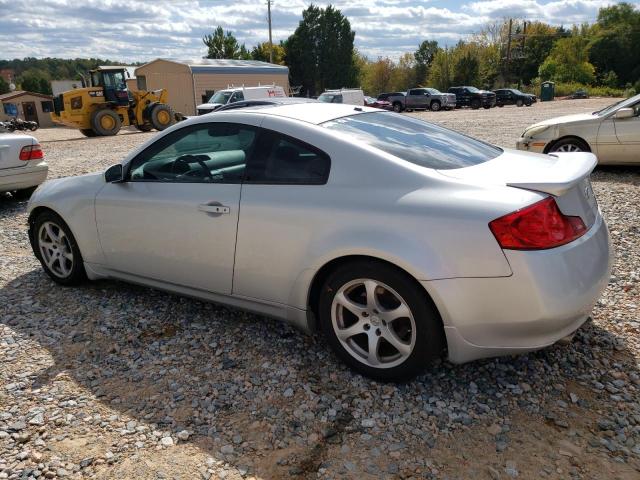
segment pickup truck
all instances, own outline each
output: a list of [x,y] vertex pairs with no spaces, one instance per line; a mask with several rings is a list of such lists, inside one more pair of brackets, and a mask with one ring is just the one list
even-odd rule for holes
[[492,92],[484,90],[480,90],[472,86],[457,86],[448,88],[448,92],[456,95],[456,107],[462,107],[467,106],[473,109],[478,109],[481,107],[488,109],[496,106],[496,94]]
[[455,95],[441,92],[436,89],[430,88],[416,88],[403,92],[397,92],[394,94],[382,94],[377,98],[387,95],[385,99],[391,103],[394,111],[399,112],[406,110],[421,110],[419,109],[438,111],[442,109],[449,110],[456,107],[456,99]]

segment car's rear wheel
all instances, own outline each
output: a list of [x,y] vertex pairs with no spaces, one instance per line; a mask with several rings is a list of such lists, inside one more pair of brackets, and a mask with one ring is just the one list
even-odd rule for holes
[[471,101],[471,105],[470,103],[472,109],[479,109],[481,105],[481,104],[480,100],[476,99],[475,99]]
[[80,250],[74,237],[66,223],[56,214],[50,211],[46,211],[37,216],[32,226],[31,237],[33,249],[45,272],[56,282],[63,285],[74,285],[86,280],[86,274]]
[[403,108],[402,109],[402,105],[400,102],[397,102],[393,103],[393,111],[397,113],[398,113],[402,112]]
[[590,152],[589,146],[583,141],[577,138],[566,138],[555,142],[549,150],[549,152]]
[[444,336],[439,316],[423,290],[406,274],[383,262],[352,262],[339,268],[329,276],[320,295],[319,316],[322,328],[331,347],[344,362],[356,371],[374,379],[384,381],[402,381],[413,377],[421,372],[430,361],[442,353],[445,343]]

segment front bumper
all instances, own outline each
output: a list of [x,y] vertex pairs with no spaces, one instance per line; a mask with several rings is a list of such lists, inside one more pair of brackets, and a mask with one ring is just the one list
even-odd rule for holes
[[542,140],[536,140],[528,138],[520,137],[516,142],[516,149],[520,150],[539,153],[544,153],[544,151],[549,142]]
[[32,167],[30,166],[19,167],[0,170],[0,192],[8,192],[25,189],[37,186],[43,183],[46,179],[48,172],[48,165],[43,161]]
[[599,215],[596,222],[584,236],[569,244],[548,250],[534,251],[522,251],[504,250],[513,272],[513,276],[494,278],[459,278],[421,282],[431,295],[443,318],[448,345],[449,360],[457,364],[481,358],[527,352],[551,345],[576,331],[588,318],[595,303],[608,283],[611,265],[610,242],[607,226]]

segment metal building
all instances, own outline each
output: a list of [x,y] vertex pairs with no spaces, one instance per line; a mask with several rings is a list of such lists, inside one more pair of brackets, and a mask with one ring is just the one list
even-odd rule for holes
[[274,84],[285,88],[285,93],[289,91],[288,67],[259,61],[248,60],[206,59],[187,60],[165,59],[157,59],[139,67],[135,71],[138,89],[151,90],[163,88],[168,90],[168,102],[174,110],[187,115],[196,115],[196,105],[203,103],[216,91],[231,86],[253,86]]

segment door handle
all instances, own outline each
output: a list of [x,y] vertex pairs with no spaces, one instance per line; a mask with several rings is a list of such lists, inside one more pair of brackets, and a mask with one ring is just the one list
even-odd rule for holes
[[208,213],[223,214],[229,214],[231,209],[227,206],[221,205],[201,204],[198,206],[198,210],[204,212]]

